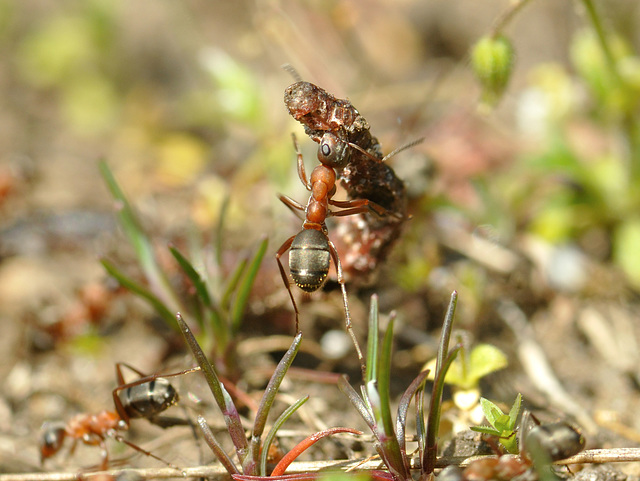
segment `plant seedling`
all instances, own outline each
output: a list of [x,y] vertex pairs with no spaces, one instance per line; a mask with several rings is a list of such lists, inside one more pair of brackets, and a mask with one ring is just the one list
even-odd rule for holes
[[[178,325],[207,382],[225,421],[229,435],[234,445],[239,466],[235,463],[218,442],[207,422],[202,416],[198,416],[197,422],[209,447],[232,477],[237,480],[247,480],[265,477],[269,448],[280,426],[307,400],[308,396],[298,400],[281,414],[263,441],[263,436],[268,416],[280,386],[299,349],[303,334],[299,332],[295,337],[290,347],[277,366],[266,388],[255,416],[253,430],[248,440],[245,434],[237,408],[219,378],[214,366],[210,363],[189,327],[178,313],[177,318]],[[283,475],[287,467],[303,452],[318,441],[332,434],[340,433],[363,434],[352,428],[335,427],[313,434],[302,441],[286,454],[273,469],[272,476]],[[309,479],[309,474],[302,473],[298,475],[291,475],[290,479]]]
[[518,394],[508,414],[506,414],[494,403],[484,398],[479,399],[485,416],[492,427],[479,426],[470,428],[471,430],[489,435],[496,436],[500,442],[510,454],[519,454],[516,432],[516,423],[521,405],[521,394]]
[[362,396],[350,385],[345,377],[340,380],[339,387],[362,416],[374,435],[376,450],[390,473],[380,473],[380,477],[391,478],[395,481],[412,481],[409,458],[406,451],[406,430],[407,414],[411,402],[415,397],[418,446],[421,460],[421,480],[433,474],[437,451],[437,434],[439,426],[444,380],[448,369],[458,353],[460,345],[449,350],[450,335],[458,294],[454,292],[451,297],[442,331],[435,371],[435,380],[429,407],[427,423],[425,425],[424,400],[424,388],[429,371],[423,371],[413,380],[400,399],[395,424],[392,419],[390,393],[391,357],[394,319],[392,315],[380,347],[378,336],[378,315],[377,296],[372,296],[369,320],[369,338],[368,342],[365,386],[361,388]]

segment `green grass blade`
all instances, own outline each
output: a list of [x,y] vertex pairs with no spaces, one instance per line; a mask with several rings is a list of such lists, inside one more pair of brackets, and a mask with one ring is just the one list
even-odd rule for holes
[[349,383],[346,376],[342,375],[338,381],[338,387],[341,392],[347,396],[349,400],[365,421],[371,430],[371,431],[375,433],[375,420],[370,408],[370,407]]
[[213,453],[229,473],[231,475],[240,474],[240,472],[229,457],[224,449],[216,439],[207,422],[202,416],[197,416],[197,422],[203,434],[205,441],[212,451]]
[[425,448],[422,466],[423,474],[431,474],[435,468],[435,464],[437,451],[437,436],[439,429],[443,391],[445,382],[444,381],[447,371],[456,357],[461,347],[458,346],[449,352],[442,365],[437,366],[436,371],[438,374],[434,381],[429,410],[429,414],[427,426]]
[[270,447],[279,429],[309,398],[308,395],[299,399],[285,410],[277,419],[267,434],[262,444],[262,450],[260,458],[259,476],[266,476],[266,472],[268,453]]
[[418,445],[418,449],[419,459],[423,460],[426,432],[424,413],[424,385],[421,385],[416,393],[416,430]]
[[[209,293],[209,289],[204,280],[186,257],[174,246],[170,244],[169,250],[185,274],[193,284],[198,298],[202,304],[206,309],[206,316],[210,322],[214,337],[219,346],[226,346],[227,330],[222,315],[219,308]],[[202,323],[202,319],[199,319],[200,327],[204,329],[204,325]]]
[[214,253],[219,272],[222,271],[223,263],[223,245],[222,247],[224,236],[223,234],[224,230],[224,224],[228,212],[229,202],[229,197],[227,194],[224,198],[220,211],[218,221],[215,232],[214,240]]
[[365,384],[377,380],[379,333],[379,320],[378,297],[375,293],[371,297],[369,315],[367,351],[366,376]]
[[383,428],[383,432],[378,436],[381,443],[381,447],[389,464],[388,469],[400,479],[410,479],[408,468],[404,461],[394,427],[391,411],[390,389],[391,367],[391,361],[393,341],[393,330],[395,318],[392,316],[383,339],[382,348],[378,361],[378,390],[380,404],[379,413],[378,429]]
[[201,302],[208,308],[213,308],[213,303],[206,284],[200,275],[190,262],[174,245],[170,244],[169,249],[171,253],[185,274],[193,284],[197,295]]
[[222,413],[230,436],[234,444],[239,460],[243,459],[247,449],[247,442],[238,411],[219,379],[215,370],[205,355],[190,329],[179,313],[176,316],[176,320],[188,346],[201,369],[209,386],[214,398]]
[[268,240],[265,236],[260,243],[257,251],[250,263],[247,271],[239,285],[232,308],[231,315],[231,324],[232,332],[237,332],[240,326],[245,311],[246,305],[258,271],[267,249],[268,244]]
[[408,466],[408,460],[406,456],[406,444],[405,439],[407,416],[410,404],[412,399],[419,389],[423,389],[429,373],[429,370],[425,370],[416,377],[402,395],[398,405],[396,423],[396,434],[402,455],[404,464]]
[[227,283],[224,291],[220,301],[220,305],[221,309],[227,312],[229,311],[232,297],[244,272],[246,268],[248,263],[248,259],[244,258],[238,263],[233,272]]
[[438,377],[440,370],[444,364],[446,356],[447,358],[453,320],[454,318],[458,295],[455,290],[450,297],[450,301],[443,324],[437,356],[437,362],[436,366],[435,377]]
[[160,268],[155,257],[151,243],[145,233],[140,222],[105,161],[100,161],[99,168],[102,176],[113,197],[118,203],[117,213],[120,224],[133,247],[137,257],[152,289],[157,291],[157,295],[168,305],[168,309],[172,312],[178,310],[181,306],[166,277]]
[[299,349],[302,338],[302,333],[298,333],[295,337],[290,347],[278,364],[266,388],[255,417],[255,421],[253,431],[253,436],[261,436],[264,430],[268,414],[283,379],[296,356]]
[[116,279],[120,285],[124,287],[136,295],[146,300],[167,323],[170,326],[175,329],[176,327],[174,323],[174,315],[154,293],[125,275],[109,261],[105,259],[101,259],[100,261],[109,275]]
[[259,450],[261,446],[261,439],[266,423],[269,412],[272,406],[281,383],[298,352],[302,338],[302,334],[300,331],[295,337],[290,347],[278,364],[265,390],[255,416],[254,425],[249,449],[249,453],[243,464],[243,473],[248,474],[256,471],[258,467],[259,455]]

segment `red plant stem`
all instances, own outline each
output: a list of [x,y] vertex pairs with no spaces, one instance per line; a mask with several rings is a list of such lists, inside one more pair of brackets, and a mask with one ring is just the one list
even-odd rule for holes
[[351,428],[337,427],[315,433],[305,439],[299,443],[284,456],[276,466],[269,477],[279,476],[283,474],[289,465],[303,453],[307,449],[323,438],[338,433],[349,433],[359,435],[363,434],[362,432]]

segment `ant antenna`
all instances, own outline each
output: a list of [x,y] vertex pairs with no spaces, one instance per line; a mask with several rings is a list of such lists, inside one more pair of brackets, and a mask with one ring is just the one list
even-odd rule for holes
[[286,63],[281,66],[282,69],[286,71],[293,77],[296,82],[300,82],[302,81],[302,77],[300,75],[297,71],[291,64]]
[[385,162],[399,153],[405,150],[413,147],[423,142],[426,138],[422,137],[400,147],[395,149],[385,156],[383,157],[382,162]]
[[385,162],[399,153],[403,151],[421,143],[425,140],[424,137],[415,140],[396,149],[391,152],[385,156],[381,159],[379,159],[358,145],[354,143],[350,142],[346,142],[349,146],[356,150],[360,152],[372,160],[376,162]]

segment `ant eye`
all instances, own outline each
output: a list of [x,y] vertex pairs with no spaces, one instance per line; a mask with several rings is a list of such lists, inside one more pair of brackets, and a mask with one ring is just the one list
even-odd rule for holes
[[325,133],[320,142],[317,155],[319,161],[323,164],[333,168],[345,166],[349,160],[348,144],[345,142],[340,140],[333,134],[329,133]]
[[320,145],[321,153],[323,157],[330,157],[330,156],[332,152],[331,147],[327,144],[329,143],[324,143]]

